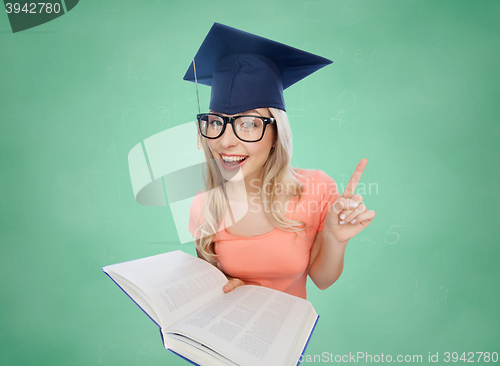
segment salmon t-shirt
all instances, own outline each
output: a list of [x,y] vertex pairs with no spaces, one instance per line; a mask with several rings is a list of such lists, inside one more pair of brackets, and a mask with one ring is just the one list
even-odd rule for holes
[[[249,237],[241,237],[230,234],[224,229],[219,231],[214,238],[215,243],[214,250],[218,257],[219,266],[227,275],[247,281],[255,282],[263,286],[271,288],[306,299],[307,268],[309,264],[311,248],[318,231],[322,231],[325,217],[328,211],[328,207],[338,199],[339,195],[335,181],[321,170],[308,170],[302,169],[296,177],[304,184],[304,192],[297,206],[297,197],[292,197],[285,217],[306,223],[306,229],[299,232],[300,236],[294,232],[289,232],[277,228],[265,234]],[[196,219],[203,205],[203,191],[195,196],[191,205],[189,229],[193,236],[197,228]]]

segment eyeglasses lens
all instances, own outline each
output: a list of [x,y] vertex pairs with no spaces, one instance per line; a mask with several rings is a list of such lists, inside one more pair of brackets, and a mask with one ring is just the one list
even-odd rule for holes
[[258,140],[262,137],[263,129],[263,123],[260,118],[248,117],[240,117],[235,120],[236,131],[235,132],[237,136],[241,139],[249,141],[253,141]]
[[209,138],[215,138],[219,136],[222,131],[224,124],[223,119],[217,116],[211,115],[205,115],[200,121],[200,128],[203,135]]

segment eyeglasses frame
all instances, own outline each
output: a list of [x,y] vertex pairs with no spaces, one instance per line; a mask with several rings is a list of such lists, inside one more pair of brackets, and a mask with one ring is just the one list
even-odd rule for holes
[[[210,139],[215,139],[219,138],[223,135],[228,124],[231,124],[234,133],[237,138],[242,141],[250,143],[257,142],[261,141],[264,136],[267,124],[276,124],[276,120],[272,117],[268,117],[251,115],[239,115],[231,117],[224,116],[214,113],[204,113],[202,114],[197,114],[197,118],[199,130],[201,135],[205,138]],[[234,123],[236,119],[241,117],[249,117],[258,118],[262,120],[264,125],[262,135],[260,139],[251,141],[241,139],[237,134],[235,128]],[[219,117],[223,119],[224,125],[222,129],[220,134],[216,137],[209,137],[205,136],[201,130],[200,120],[204,116],[208,116],[213,115]]]

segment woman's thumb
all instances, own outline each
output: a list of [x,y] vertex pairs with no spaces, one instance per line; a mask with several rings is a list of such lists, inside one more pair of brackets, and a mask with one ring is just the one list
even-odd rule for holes
[[244,283],[242,280],[238,279],[232,279],[227,282],[227,284],[223,287],[223,291],[227,293],[228,292],[239,286],[244,285]]

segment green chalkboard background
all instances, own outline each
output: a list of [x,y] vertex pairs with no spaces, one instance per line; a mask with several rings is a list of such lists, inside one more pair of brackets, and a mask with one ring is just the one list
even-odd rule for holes
[[[343,276],[324,292],[308,282],[308,297],[321,317],[305,354],[312,358],[326,352],[335,356],[364,351],[372,355],[422,355],[425,365],[430,351],[444,365],[444,352],[500,352],[500,259],[498,234],[500,125],[498,115],[499,87],[500,1],[295,1],[257,0],[250,2],[224,1],[81,1],[71,12],[42,25],[13,35],[5,12],[0,12],[0,249],[0,365],[186,365],[186,361],[164,349],[157,328],[101,270],[101,266],[179,249],[195,255],[193,243],[180,245],[169,207],[147,207],[135,202],[130,181],[127,157],[131,147],[162,130],[194,120],[197,110],[195,85],[181,79],[212,23],[219,22],[330,58],[335,62],[284,92],[294,140],[293,166],[326,171],[342,188],[362,158],[369,160],[359,187],[367,206],[377,213],[372,224],[348,243]],[[208,109],[209,87],[200,87],[201,109]]]

